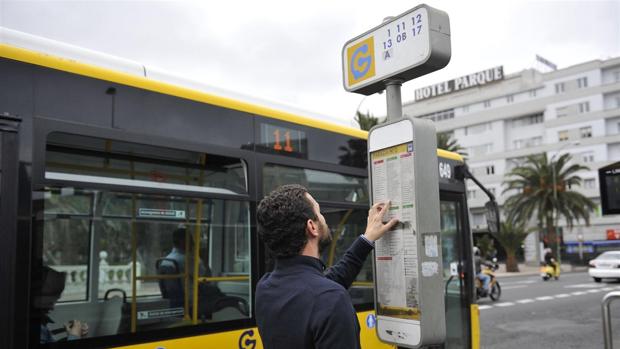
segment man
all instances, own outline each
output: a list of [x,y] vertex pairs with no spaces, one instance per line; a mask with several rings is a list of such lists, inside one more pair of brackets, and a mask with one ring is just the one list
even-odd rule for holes
[[[210,319],[213,313],[227,306],[232,306],[236,307],[238,302],[235,300],[229,301],[228,297],[213,283],[209,282],[201,282],[199,285],[199,303],[198,312],[200,317]],[[165,258],[159,266],[160,270],[158,272],[163,273],[163,269],[173,267],[171,260],[175,261],[178,268],[177,272],[182,275],[185,271],[186,249],[186,237],[187,233],[185,228],[178,228],[173,233],[173,249]],[[183,292],[185,285],[184,279],[175,279],[173,280],[165,280],[165,282],[171,282],[180,284],[180,287],[171,287],[170,290],[176,290],[176,294],[169,295],[171,299],[171,306],[184,306],[184,296]],[[191,308],[193,297],[193,258],[190,256],[189,288],[189,292],[188,296]],[[200,260],[198,273],[200,277],[211,277],[211,270]]]
[[[65,287],[66,273],[57,271],[47,266],[42,266],[41,281],[34,284],[35,294],[33,305],[35,309],[40,310],[41,314],[36,314],[41,316],[40,333],[40,344],[52,343],[56,341],[53,336],[54,333],[61,333],[60,329],[52,331],[48,327],[49,324],[53,324],[55,322],[49,317],[49,313],[53,310]],[[76,320],[72,320],[63,325],[67,335],[67,340],[75,340],[87,336],[88,332],[88,326],[86,322]]]
[[275,269],[264,275],[258,283],[256,293],[256,321],[265,349],[296,348],[360,348],[359,336],[360,328],[349,294],[346,290],[354,280],[377,239],[381,237],[398,222],[395,218],[383,225],[382,220],[389,208],[389,203],[377,203],[370,209],[366,231],[350,247],[339,262],[324,273],[325,267],[319,258],[321,249],[331,243],[331,234],[318,204],[303,186],[287,185],[276,189],[261,201],[257,209],[258,231],[268,248],[276,257]]
[[473,246],[474,254],[474,262],[475,266],[476,276],[482,283],[482,290],[485,292],[481,295],[486,297],[486,294],[490,293],[490,285],[491,277],[488,275],[482,272],[481,264],[483,264],[479,247]]

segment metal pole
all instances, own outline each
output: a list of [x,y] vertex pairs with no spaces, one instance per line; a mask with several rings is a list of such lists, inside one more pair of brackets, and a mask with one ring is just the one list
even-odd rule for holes
[[556,167],[552,162],[553,193],[555,204],[554,202],[553,209],[553,222],[554,234],[556,241],[556,255],[558,264],[557,268],[561,268],[561,259],[560,242],[558,238],[557,221],[557,207],[556,209],[557,201],[557,196],[556,173]]
[[401,92],[402,80],[396,79],[390,79],[385,81],[386,89],[386,93],[387,115],[386,121],[390,121],[397,120],[402,118],[402,103]]
[[604,349],[613,349],[613,340],[611,324],[610,309],[610,303],[615,299],[620,298],[620,294],[619,290],[614,292],[611,292],[605,295],[603,298],[601,306],[602,306],[603,325],[604,339]]

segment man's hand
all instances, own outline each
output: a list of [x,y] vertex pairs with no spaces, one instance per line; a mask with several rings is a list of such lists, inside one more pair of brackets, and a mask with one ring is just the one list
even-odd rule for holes
[[88,333],[88,327],[87,323],[79,321],[80,320],[74,320],[65,325],[65,328],[68,334],[79,338],[86,336]]
[[369,210],[367,227],[365,232],[364,237],[370,241],[373,242],[377,240],[382,237],[385,233],[398,223],[397,219],[393,218],[388,222],[384,224],[383,219],[389,210],[390,202],[386,201],[387,202],[380,202],[373,205]]

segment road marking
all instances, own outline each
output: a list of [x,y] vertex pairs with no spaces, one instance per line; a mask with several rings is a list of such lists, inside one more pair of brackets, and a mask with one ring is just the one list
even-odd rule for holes
[[566,298],[572,296],[569,294],[559,294],[554,297],[558,298]]
[[491,305],[482,305],[478,307],[480,309],[478,310],[483,310],[493,308],[493,306]]
[[535,300],[531,299],[521,299],[523,300],[518,300],[517,303],[524,304],[535,302]]
[[576,284],[563,286],[566,288],[598,288],[603,287],[603,285],[597,284],[588,283],[585,283],[581,284]]
[[504,302],[502,303],[498,303],[494,305],[498,307],[505,307],[512,306],[516,305],[512,302]]
[[555,298],[551,296],[544,296],[542,297],[537,297],[536,300],[544,301],[547,300],[551,300]]
[[539,281],[535,280],[523,280],[525,281],[507,282],[502,282],[502,285],[507,285],[528,284],[532,284]]
[[610,291],[614,289],[613,287],[606,287],[601,289],[604,291]]
[[588,290],[585,292],[592,293],[597,293],[603,291],[600,289],[590,289],[592,290]]
[[510,289],[525,288],[529,286],[526,285],[516,285],[512,286],[502,286],[502,288],[503,290]]
[[585,292],[577,291],[579,292],[573,292],[570,294],[575,295],[583,295],[587,293]]

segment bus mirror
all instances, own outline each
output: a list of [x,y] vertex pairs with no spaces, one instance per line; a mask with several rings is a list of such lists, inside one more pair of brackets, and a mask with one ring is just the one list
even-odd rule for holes
[[485,214],[488,228],[491,233],[495,234],[499,232],[499,209],[496,201],[488,201],[485,205]]

